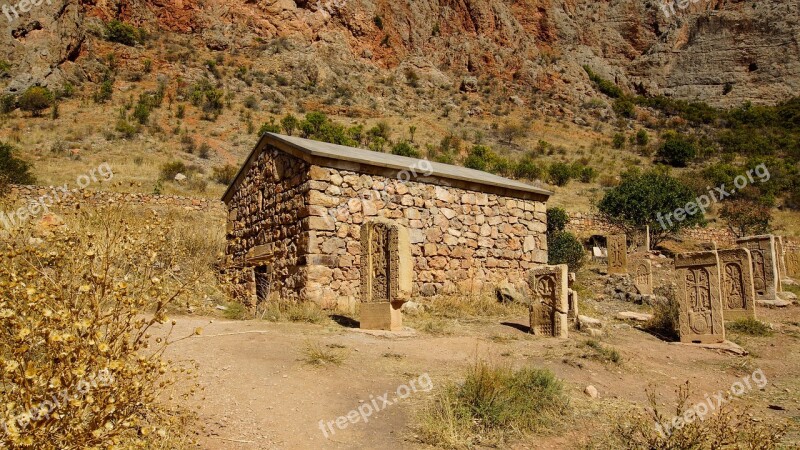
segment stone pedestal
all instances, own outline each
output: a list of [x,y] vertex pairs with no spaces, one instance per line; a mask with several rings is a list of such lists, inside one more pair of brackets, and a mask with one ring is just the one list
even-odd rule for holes
[[399,331],[403,329],[402,320],[401,307],[402,303],[397,303],[393,304],[389,302],[378,302],[374,303],[363,303],[360,307],[360,329],[395,331]]

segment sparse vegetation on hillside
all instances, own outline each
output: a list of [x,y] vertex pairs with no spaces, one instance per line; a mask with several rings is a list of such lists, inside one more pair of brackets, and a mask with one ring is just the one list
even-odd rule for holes
[[33,86],[27,89],[26,89],[17,101],[20,108],[24,111],[30,112],[33,116],[40,116],[42,111],[52,106],[53,105],[54,97],[51,91],[44,87],[38,86]]

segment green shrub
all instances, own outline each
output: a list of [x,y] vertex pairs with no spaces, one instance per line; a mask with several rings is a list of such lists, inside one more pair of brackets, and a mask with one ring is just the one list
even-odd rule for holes
[[612,82],[604,79],[595,73],[587,66],[583,66],[583,67],[590,79],[595,85],[599,91],[608,96],[612,98],[620,98],[623,94],[622,90],[616,85]]
[[573,176],[573,172],[571,167],[567,164],[562,162],[555,162],[550,165],[548,172],[550,183],[560,187],[567,185]]
[[0,60],[0,77],[3,77],[8,76],[11,68],[11,64],[8,61],[4,60]]
[[423,410],[418,417],[416,430],[422,443],[436,447],[459,448],[486,447],[503,447],[514,438],[519,439],[536,432],[541,432],[556,424],[569,409],[569,401],[562,384],[549,370],[525,367],[518,369],[490,366],[484,362],[479,362],[469,368],[463,383],[442,386],[435,397]]
[[298,127],[299,123],[298,119],[292,114],[288,114],[282,118],[281,122],[281,126],[285,134],[291,136]]
[[131,138],[135,136],[139,132],[140,128],[138,123],[134,122],[132,123],[124,118],[119,118],[115,126],[115,130],[119,133],[125,138]]
[[584,183],[590,183],[597,179],[599,175],[598,171],[592,167],[586,166],[582,166],[577,168],[577,172],[576,174],[579,180]]
[[773,330],[769,325],[753,318],[743,318],[726,324],[725,326],[726,330],[732,331],[753,336],[767,337],[773,335]]
[[482,145],[475,145],[470,151],[464,162],[464,167],[477,170],[486,171],[491,161],[493,155],[490,148]]
[[17,100],[15,96],[11,94],[7,94],[5,95],[0,95],[0,113],[7,114],[13,111],[16,107]]
[[134,46],[143,40],[143,33],[138,29],[126,23],[116,20],[111,20],[106,25],[106,38],[107,40],[129,46]]
[[392,154],[402,156],[416,158],[420,158],[420,153],[414,148],[406,142],[400,142],[393,147],[391,151]]
[[635,169],[623,173],[621,183],[607,192],[599,204],[599,210],[611,221],[624,229],[630,234],[643,229],[646,225],[650,227],[652,245],[655,245],[684,228],[705,223],[704,213],[700,211],[693,215],[687,215],[683,221],[676,220],[668,221],[665,216],[685,207],[688,203],[695,200],[695,194],[691,189],[669,174],[668,169],[661,167],[642,173]]
[[665,133],[663,141],[657,153],[657,157],[668,164],[674,167],[686,167],[687,163],[692,160],[697,156],[697,147],[694,139],[680,135],[672,131]]
[[163,164],[160,173],[160,179],[166,181],[170,181],[174,180],[175,176],[180,173],[184,174],[187,170],[187,166],[181,161],[175,161]]
[[634,118],[635,114],[635,104],[628,97],[622,97],[615,100],[612,107],[616,114],[622,117],[629,118]]
[[613,147],[617,149],[621,149],[624,147],[625,143],[625,135],[621,133],[616,133],[613,137]]
[[548,244],[548,263],[552,265],[559,264],[568,264],[570,271],[578,271],[585,261],[585,252],[581,243],[573,234],[565,231],[557,231],[547,236]]
[[35,178],[31,172],[31,165],[23,160],[16,158],[13,154],[15,150],[10,144],[0,142],[0,179],[7,183],[16,184],[34,184]]
[[281,127],[275,123],[275,119],[271,117],[270,122],[265,122],[260,128],[258,134],[260,137],[266,133],[281,133]]
[[547,218],[547,235],[551,235],[558,232],[564,231],[570,220],[569,216],[565,209],[558,207],[547,208],[546,214]]
[[39,116],[43,110],[51,107],[54,101],[54,97],[51,91],[44,87],[38,86],[31,86],[19,97],[18,102],[20,109],[30,112],[33,116]]
[[637,145],[642,146],[646,146],[649,142],[649,134],[643,129],[641,129],[637,132],[636,137],[636,141]]
[[515,164],[513,172],[515,177],[533,181],[541,178],[543,173],[542,167],[533,160],[535,159],[525,156]]
[[113,85],[114,81],[113,78],[107,77],[103,81],[99,86],[97,91],[94,96],[94,101],[97,103],[104,103],[112,99],[113,91]]
[[230,185],[234,180],[237,174],[239,169],[233,165],[228,164],[221,167],[217,167],[213,168],[213,174],[212,178],[217,182],[224,185]]

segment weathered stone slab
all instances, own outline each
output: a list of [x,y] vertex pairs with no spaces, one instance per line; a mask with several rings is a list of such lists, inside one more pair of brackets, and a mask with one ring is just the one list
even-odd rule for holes
[[764,300],[769,301],[777,299],[777,293],[780,292],[779,275],[777,264],[775,236],[771,235],[762,235],[743,238],[736,242],[750,251],[752,262],[754,284],[756,300]]
[[568,265],[558,265],[556,266],[546,266],[531,270],[529,277],[529,282],[532,298],[530,309],[530,332],[535,335],[566,338],[568,333],[568,314],[569,310],[568,297]]
[[653,288],[652,265],[650,261],[646,259],[635,259],[632,263],[632,274],[634,278],[634,284],[640,295],[653,295]]
[[782,281],[787,275],[787,270],[785,260],[785,254],[783,242],[783,238],[780,236],[776,236],[775,242],[776,246],[776,264],[778,271],[779,292],[783,291]]
[[789,251],[785,253],[786,268],[787,270],[787,276],[795,280],[800,280],[800,252],[794,251]]
[[678,254],[675,258],[676,278],[677,285],[676,298],[679,308],[679,333],[681,342],[702,343],[720,343],[725,341],[724,319],[720,285],[720,266],[717,251]]
[[752,268],[752,260],[749,250],[743,248],[728,250],[718,250],[720,263],[722,299],[725,320],[735,320],[748,317],[755,318],[756,314],[755,308],[756,302]]
[[652,314],[645,313],[641,313],[629,311],[622,311],[624,312],[619,312],[616,316],[617,319],[622,320],[632,320],[641,322],[645,322],[649,321],[654,318]]
[[572,289],[568,289],[568,320],[576,324],[578,323],[577,321],[579,314],[579,308],[578,295],[576,291]]
[[627,242],[625,234],[620,234],[618,235],[609,235],[607,239],[608,253],[608,274],[627,274]]

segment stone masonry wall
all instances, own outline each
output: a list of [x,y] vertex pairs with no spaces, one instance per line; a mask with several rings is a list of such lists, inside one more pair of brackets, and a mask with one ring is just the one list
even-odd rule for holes
[[413,261],[414,295],[425,295],[478,292],[504,280],[524,286],[526,274],[532,267],[547,263],[546,222],[545,203],[505,197],[468,190],[313,166],[310,170],[307,242],[309,254],[307,298],[330,307],[338,303],[359,301],[360,273],[360,226],[372,217],[381,217],[393,220],[408,228]]
[[[266,148],[250,168],[243,181],[228,204],[228,258],[233,267],[268,265],[271,270],[271,281],[270,292],[284,299],[297,300],[302,298],[307,276],[304,265],[305,245],[302,241],[303,217],[306,205],[306,197],[309,190],[308,177],[308,165],[303,161],[273,148]],[[252,271],[242,270],[247,292],[255,293],[255,281]],[[247,258],[259,258],[255,264]]]

